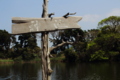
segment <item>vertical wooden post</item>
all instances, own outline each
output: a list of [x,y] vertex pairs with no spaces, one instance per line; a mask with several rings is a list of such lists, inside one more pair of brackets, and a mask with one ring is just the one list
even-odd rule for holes
[[[50,65],[50,61],[49,54],[50,56],[49,48],[48,44],[49,46],[48,42],[49,44],[48,40],[49,36],[48,37],[49,33],[50,32],[42,32],[42,37],[41,35],[42,39],[41,45],[42,49],[42,80],[51,80],[51,76],[50,76],[52,72],[52,70]],[[48,0],[43,0],[44,4],[43,5],[43,9],[42,18],[48,18]],[[43,25],[43,27],[44,27],[44,26]]]

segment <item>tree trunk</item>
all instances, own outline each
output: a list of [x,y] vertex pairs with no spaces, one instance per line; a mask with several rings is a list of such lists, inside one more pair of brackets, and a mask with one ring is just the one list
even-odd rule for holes
[[50,76],[52,72],[50,64],[50,60],[49,56],[50,54],[48,46],[48,32],[43,32],[42,35],[42,51],[43,49],[42,54],[42,80],[51,80],[51,77]]
[[[42,32],[42,37],[41,35],[42,39],[41,45],[42,49],[42,80],[51,80],[51,76],[50,76],[52,72],[52,70],[50,65],[50,61],[49,54],[50,56],[49,48],[48,44],[49,46],[48,42],[49,44],[48,40],[49,36],[48,37],[49,33],[50,32]],[[43,0],[44,4],[43,5],[43,9],[42,18],[48,18],[48,0]],[[44,27],[44,26],[43,25],[43,27]]]

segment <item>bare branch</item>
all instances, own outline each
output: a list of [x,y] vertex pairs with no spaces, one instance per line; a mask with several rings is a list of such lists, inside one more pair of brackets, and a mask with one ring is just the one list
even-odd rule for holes
[[61,41],[63,42],[57,45],[58,46],[52,47],[50,48],[50,52],[55,49],[66,44],[71,44],[71,45],[75,42],[67,42]]
[[66,18],[70,15],[75,15],[76,13],[77,12],[73,13],[69,13],[69,12],[62,17],[65,17]]
[[49,56],[50,58],[54,58],[53,57],[50,53]]
[[50,43],[51,42],[55,42],[55,39],[53,39],[49,38]]
[[43,7],[42,18],[47,18],[48,16],[47,17],[48,13],[48,0],[43,0],[44,4],[41,6]]
[[52,15],[56,15],[53,13],[51,13],[47,15],[49,16],[47,17],[51,18]]

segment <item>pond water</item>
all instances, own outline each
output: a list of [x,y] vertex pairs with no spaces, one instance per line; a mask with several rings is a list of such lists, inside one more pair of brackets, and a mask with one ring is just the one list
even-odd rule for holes
[[[120,63],[84,63],[74,64],[70,63],[72,64],[64,63],[52,63],[52,66],[51,66],[54,71],[52,74],[52,80],[120,80]],[[41,65],[40,63],[25,63],[23,64],[17,63],[13,64],[0,64],[0,80],[42,80]]]

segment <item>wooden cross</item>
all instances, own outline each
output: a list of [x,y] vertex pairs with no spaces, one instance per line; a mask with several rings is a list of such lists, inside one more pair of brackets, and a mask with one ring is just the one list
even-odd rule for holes
[[[12,34],[17,34],[32,33],[42,33],[41,40],[42,56],[42,80],[51,80],[51,76],[50,76],[52,72],[52,70],[50,66],[50,51],[56,47],[51,48],[50,49],[48,45],[48,41],[49,35],[48,37],[49,32],[58,30],[71,29],[76,29],[81,27],[78,24],[78,22],[83,18],[81,17],[68,17],[68,15],[72,15],[74,14],[70,14],[68,13],[62,17],[54,18],[48,18],[48,9],[47,11],[48,7],[47,8],[48,4],[48,0],[43,0],[44,4],[43,5],[43,9],[42,18],[29,18],[13,17],[12,20]],[[63,46],[61,45],[66,44],[64,43],[62,44],[57,46]]]
[[[43,48],[42,61],[43,76],[43,80],[51,80],[50,75],[52,73],[52,69],[50,67],[50,61],[49,57],[50,53],[51,50],[48,47],[48,33],[52,31],[60,30],[69,29],[76,29],[81,27],[78,24],[78,22],[83,18],[81,17],[66,17],[68,18],[64,17],[48,18],[27,18],[17,17],[13,17],[12,20],[12,34],[15,34],[13,35],[17,34],[32,33],[38,33],[42,32],[40,33],[45,32],[41,35],[43,35],[42,38],[42,43],[41,43]],[[49,72],[49,76],[48,74]]]

